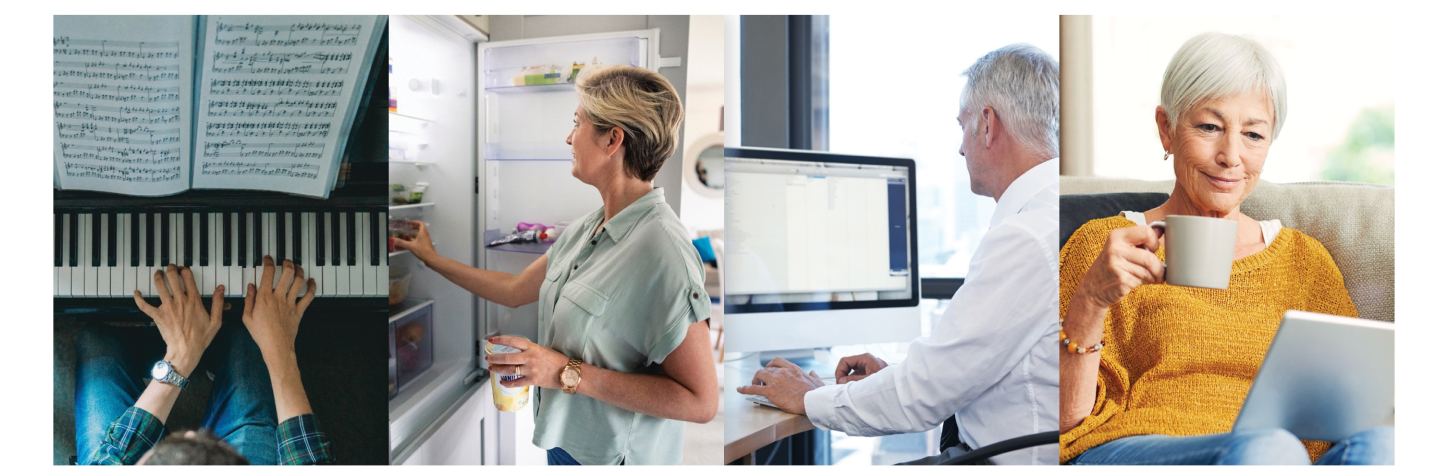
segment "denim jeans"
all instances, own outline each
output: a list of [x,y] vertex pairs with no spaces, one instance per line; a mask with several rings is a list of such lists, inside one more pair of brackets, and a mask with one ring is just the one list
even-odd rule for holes
[[[1300,440],[1287,431],[1280,429],[1257,429],[1208,436],[1176,437],[1161,435],[1149,435],[1120,438],[1092,448],[1070,461],[1074,465],[1117,465],[1124,464],[1173,465],[1310,464],[1309,456]],[[1394,430],[1392,426],[1380,426],[1360,432],[1338,442],[1314,463],[1322,465],[1392,465],[1394,461]]]
[[[222,327],[195,371],[188,376],[192,383],[209,369],[215,376],[201,426],[232,446],[252,464],[275,464],[278,459],[277,423],[273,394],[267,370],[257,346],[244,327],[236,321]],[[77,359],[75,404],[77,457],[83,463],[93,456],[103,442],[108,425],[135,403],[145,387],[150,367],[164,356],[164,344],[154,329],[123,329],[93,324],[81,330],[76,343]]]
[[[565,451],[561,448],[558,447],[547,450],[547,455],[548,465],[582,465]],[[624,465],[623,461],[620,465]]]

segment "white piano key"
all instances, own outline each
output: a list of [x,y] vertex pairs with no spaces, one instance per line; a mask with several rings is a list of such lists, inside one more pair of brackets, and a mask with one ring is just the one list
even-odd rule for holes
[[[306,279],[314,278],[317,267],[313,265],[314,257],[314,248],[313,244],[315,227],[314,226],[313,212],[305,212],[300,215],[301,228],[299,245],[300,243],[301,252],[299,265],[304,269]],[[303,296],[309,292],[308,286],[306,284],[299,295]]]
[[246,287],[257,283],[259,275],[258,268],[254,263],[255,259],[255,246],[254,242],[255,228],[260,222],[255,213],[247,212],[240,215],[246,222],[246,230],[242,236],[243,244],[246,245],[246,257],[247,261],[246,265],[243,269],[243,281]]
[[228,280],[230,284],[227,288],[227,294],[232,297],[243,297],[246,289],[242,266],[239,256],[239,246],[244,239],[239,233],[239,221],[243,218],[242,214],[232,212],[226,215],[226,218],[230,219],[231,223],[230,252],[231,258],[230,265],[226,267],[229,274]]
[[124,288],[124,282],[125,268],[128,263],[128,227],[126,223],[127,214],[116,213],[112,215],[113,219],[112,224],[115,228],[115,266],[108,266],[107,260],[107,267],[110,272],[111,283],[110,292],[111,297],[121,297],[131,295]]
[[366,243],[364,247],[367,250],[363,261],[365,274],[365,295],[370,296],[379,294],[379,287],[377,270],[378,266],[371,263],[375,262],[375,256],[384,259],[383,255],[371,255],[371,247],[379,247],[380,250],[384,250],[384,242],[380,240],[376,234],[376,228],[382,224],[374,221],[374,217],[379,214],[373,214],[366,212],[366,219],[367,224],[366,233]]
[[332,212],[325,212],[319,215],[325,220],[325,230],[322,236],[322,242],[326,247],[324,256],[326,260],[324,265],[319,272],[322,276],[320,290],[320,295],[333,296],[337,294],[336,285],[338,281],[337,267],[333,262],[338,246],[332,236],[337,234]]
[[148,245],[150,254],[155,255],[151,259],[143,278],[148,286],[147,296],[157,297],[159,288],[155,283],[154,276],[157,271],[162,270],[163,265],[161,259],[161,255],[168,251],[168,247],[163,244],[161,233],[163,228],[162,221],[168,217],[158,213],[151,213],[147,222],[150,229]]
[[206,279],[210,281],[210,287],[204,290],[207,299],[213,294],[215,289],[227,283],[220,276],[221,272],[217,271],[222,263],[220,250],[221,234],[220,220],[223,214],[210,212],[204,222],[207,228],[206,241],[203,250],[206,260],[206,265],[201,266],[201,270],[204,272]]
[[275,266],[271,281],[271,290],[278,283],[282,262],[275,257],[278,253],[277,248],[277,242],[275,232],[277,218],[275,212],[267,212],[263,214],[265,223],[263,227],[264,249],[264,255],[270,256]]
[[95,253],[99,255],[98,264],[92,264],[91,272],[95,275],[96,284],[95,291],[90,295],[101,296],[108,296],[110,287],[110,273],[107,266],[108,248],[107,244],[109,215],[104,213],[95,213],[93,217],[94,226],[99,228],[99,240],[91,242],[99,247]]
[[346,212],[337,212],[339,219],[339,232],[337,240],[335,244],[340,263],[336,270],[337,281],[336,282],[336,291],[331,295],[340,296],[347,296],[351,294],[350,289],[350,274],[347,257],[348,253],[348,233],[350,225],[349,221],[350,215]]
[[[140,265],[131,265],[132,254],[131,249],[131,230],[138,225],[138,215],[134,213],[121,214],[122,242],[119,243],[121,258],[118,262],[120,266],[122,283],[120,297],[131,297],[137,288],[136,276]],[[143,259],[138,263],[143,264]]]
[[356,296],[366,294],[365,289],[366,284],[365,279],[366,272],[365,267],[368,263],[368,214],[364,212],[356,212],[351,214],[355,221],[351,228],[354,235],[355,251],[356,255],[355,264],[349,267],[350,273],[350,294]]
[[388,243],[388,215],[385,211],[380,214],[380,226],[377,230],[377,234],[382,238],[381,243],[381,249],[382,253],[379,259],[379,265],[376,271],[378,284],[378,291],[373,295],[380,296],[387,296],[389,288]]
[[93,227],[99,224],[95,214],[84,214],[81,227],[81,253],[82,257],[79,262],[82,269],[83,285],[83,295],[92,297],[97,295],[98,272],[92,261],[94,250]]

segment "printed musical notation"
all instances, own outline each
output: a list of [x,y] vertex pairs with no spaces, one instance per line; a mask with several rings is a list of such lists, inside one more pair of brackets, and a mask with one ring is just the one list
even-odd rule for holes
[[201,174],[212,176],[251,176],[284,177],[310,179],[318,179],[320,166],[307,163],[253,163],[234,161],[206,161],[201,164]]
[[[79,119],[111,123],[130,123],[161,124],[178,123],[180,119],[180,107],[113,106],[95,105],[62,101],[54,101],[56,119]],[[57,122],[58,127],[62,122]]]
[[359,36],[364,26],[358,23],[309,23],[265,24],[247,22],[239,23],[221,21],[216,24],[214,39],[214,45],[239,46],[247,45],[277,47],[316,46],[355,46],[359,44]]
[[97,146],[60,143],[63,158],[106,162],[124,164],[138,164],[155,165],[181,163],[181,149],[177,147],[165,149],[142,147],[126,147],[106,145]]
[[353,55],[349,53],[332,53],[312,51],[286,52],[271,51],[267,52],[250,52],[247,47],[229,52],[215,52],[213,64],[216,72],[276,73],[281,74],[343,74],[347,72]]
[[228,140],[217,142],[206,142],[203,156],[207,158],[252,158],[275,159],[279,158],[288,159],[311,159],[318,160],[324,157],[325,144],[319,142],[254,144],[239,140]]
[[67,141],[75,141],[79,140],[101,142],[141,145],[177,144],[181,142],[181,127],[156,129],[143,125],[128,127],[103,126],[93,123],[82,123],[78,124],[56,123],[57,131],[63,145]]
[[321,117],[328,118],[333,117],[338,104],[334,101],[288,100],[282,100],[271,102],[235,100],[233,101],[210,101],[207,105],[207,116],[214,117]]
[[338,80],[323,81],[301,80],[226,80],[214,79],[209,82],[210,87],[208,91],[212,95],[276,96],[333,97],[339,97],[344,88],[344,81]]
[[293,123],[273,122],[215,123],[206,123],[205,137],[229,137],[316,138],[325,138],[330,135],[331,123],[311,123],[303,124]]
[[63,168],[66,175],[72,177],[96,178],[105,180],[132,183],[151,183],[175,181],[181,178],[181,166],[172,166],[156,168],[152,167],[104,165],[66,162]]
[[73,39],[68,36],[61,36],[54,38],[55,57],[84,57],[130,59],[177,59],[179,55],[179,42],[147,42],[77,39]]
[[56,99],[80,99],[127,103],[136,102],[172,102],[180,99],[181,87],[170,87],[136,86],[124,85],[115,86],[107,83],[88,83],[62,82],[56,81],[54,85],[54,95]]

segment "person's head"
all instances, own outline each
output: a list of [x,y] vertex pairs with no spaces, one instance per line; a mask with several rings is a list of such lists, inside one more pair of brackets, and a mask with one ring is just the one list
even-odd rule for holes
[[962,74],[969,79],[962,93],[959,120],[963,136],[960,152],[965,158],[971,182],[971,189],[975,194],[996,197],[1016,178],[1035,165],[1058,156],[1059,130],[1059,74],[1057,61],[1040,49],[1027,44],[1015,44],[1000,48],[981,57]]
[[233,448],[207,431],[191,431],[173,433],[159,442],[141,457],[137,464],[146,465],[249,465],[248,461]]
[[1161,89],[1161,104],[1156,110],[1155,117],[1164,152],[1174,155],[1175,188],[1173,197],[1206,216],[1222,217],[1234,212],[1257,185],[1270,147],[1283,125],[1287,108],[1284,76],[1277,61],[1263,46],[1248,38],[1220,33],[1204,33],[1188,40],[1174,55],[1165,72]]
[[575,112],[575,126],[566,140],[572,147],[574,157],[572,174],[583,182],[593,185],[623,177],[647,182],[652,181],[666,160],[674,153],[678,143],[680,125],[683,119],[683,109],[677,90],[660,74],[643,68],[628,66],[609,66],[596,69],[586,69],[577,80],[579,105]]

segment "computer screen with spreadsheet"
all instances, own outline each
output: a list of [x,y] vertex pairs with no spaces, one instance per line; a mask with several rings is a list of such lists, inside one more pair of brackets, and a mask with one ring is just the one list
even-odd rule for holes
[[918,301],[917,248],[915,230],[914,161],[906,159],[853,156],[800,151],[728,147],[725,152],[726,194],[726,229],[725,308],[727,313],[774,312],[916,306]]

